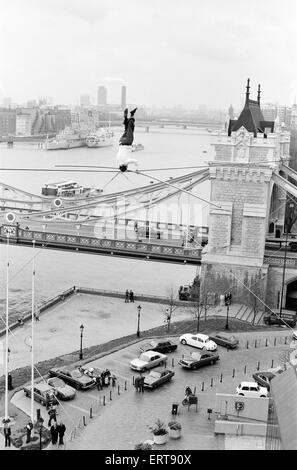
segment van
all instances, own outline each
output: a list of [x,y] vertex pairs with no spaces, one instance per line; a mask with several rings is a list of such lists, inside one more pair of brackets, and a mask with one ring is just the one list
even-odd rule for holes
[[281,317],[280,314],[280,309],[273,309],[265,314],[263,319],[265,324],[270,325],[287,325],[291,327],[295,327],[296,325],[296,312],[292,310],[282,309]]

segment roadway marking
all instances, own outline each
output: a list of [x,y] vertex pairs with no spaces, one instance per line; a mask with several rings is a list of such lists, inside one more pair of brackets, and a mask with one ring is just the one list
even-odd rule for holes
[[90,411],[85,409],[72,404],[68,403],[68,406],[72,407],[78,410],[88,414],[89,412]]

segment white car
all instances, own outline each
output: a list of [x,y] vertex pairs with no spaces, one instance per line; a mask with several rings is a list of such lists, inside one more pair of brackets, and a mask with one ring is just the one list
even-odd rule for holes
[[269,393],[266,387],[262,387],[260,386],[255,382],[241,382],[236,389],[236,393],[241,396],[252,397],[263,397],[267,398],[269,395]]
[[131,369],[141,372],[148,370],[148,369],[162,365],[167,361],[167,356],[161,353],[158,353],[154,351],[146,351],[140,355],[140,357],[131,361],[130,364]]
[[197,348],[202,349],[209,351],[215,351],[217,348],[217,344],[212,340],[210,340],[208,336],[203,334],[183,334],[179,339],[181,343],[185,345],[189,345]]

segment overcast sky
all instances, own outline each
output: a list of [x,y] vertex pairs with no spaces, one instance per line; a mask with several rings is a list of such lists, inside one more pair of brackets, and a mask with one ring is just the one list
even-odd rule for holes
[[43,96],[53,96],[55,103],[77,103],[80,95],[86,93],[95,97],[97,86],[102,83],[109,84],[109,101],[120,101],[120,87],[124,82],[127,86],[127,99],[130,103],[171,106],[180,105],[196,107],[201,103],[210,106],[227,107],[231,102],[235,106],[239,106],[245,91],[246,79],[251,78],[251,98],[256,97],[257,84],[261,83],[263,101],[292,104],[297,93],[297,0],[92,0],[0,0],[0,100],[5,96],[11,96],[16,103]]

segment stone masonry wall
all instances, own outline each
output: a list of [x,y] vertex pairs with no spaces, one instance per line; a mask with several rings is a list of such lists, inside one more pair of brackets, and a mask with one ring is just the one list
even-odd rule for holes
[[241,245],[243,211],[244,203],[264,204],[267,199],[267,195],[268,185],[264,183],[251,182],[235,180],[221,180],[217,179],[212,181],[212,191],[211,198],[215,201],[233,201],[233,209],[231,231],[231,243],[234,245]]

